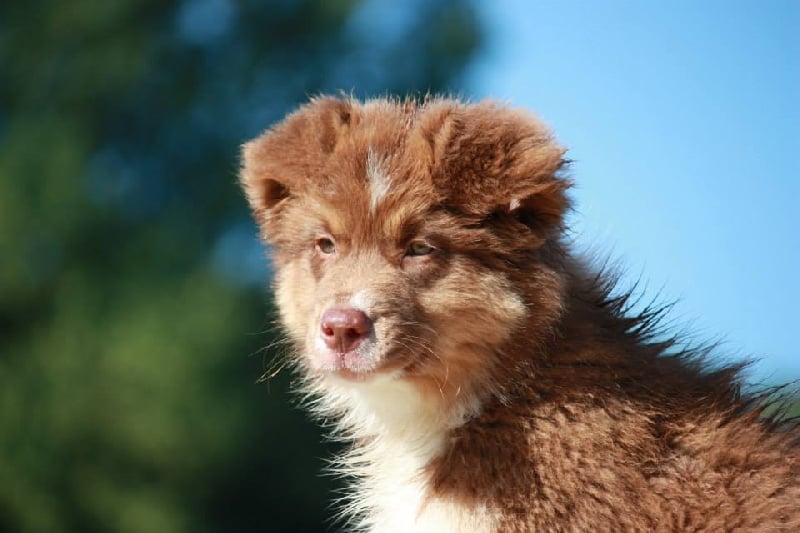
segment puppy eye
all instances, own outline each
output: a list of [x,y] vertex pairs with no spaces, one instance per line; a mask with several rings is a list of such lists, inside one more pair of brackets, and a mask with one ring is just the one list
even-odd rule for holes
[[316,247],[321,253],[326,254],[331,254],[335,252],[335,245],[332,239],[325,237],[318,237],[315,242]]
[[431,254],[435,249],[431,246],[423,242],[412,242],[409,246],[406,252],[406,256],[423,256]]

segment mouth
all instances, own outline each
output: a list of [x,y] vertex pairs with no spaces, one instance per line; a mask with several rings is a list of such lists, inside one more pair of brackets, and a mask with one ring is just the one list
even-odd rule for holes
[[331,347],[322,342],[316,342],[310,354],[310,361],[312,368],[322,374],[337,376],[348,381],[364,381],[380,371],[378,363],[381,358],[377,356],[373,339],[364,339],[349,350],[343,350],[338,347]]
[[358,383],[362,383],[370,380],[375,377],[376,373],[374,372],[357,372],[346,369],[340,369],[336,371],[329,372],[329,375],[336,378],[341,379],[347,382]]
[[396,347],[385,353],[380,351],[378,346],[373,342],[367,342],[362,344],[355,350],[348,352],[337,351],[318,346],[311,354],[311,365],[319,374],[351,383],[362,383],[378,379],[396,379],[406,375],[413,364],[414,359],[401,347]]
[[317,368],[324,373],[336,375],[351,381],[364,381],[377,372],[376,365],[372,364],[372,359],[360,352],[361,350],[343,353],[330,350],[325,350],[321,353],[317,352]]

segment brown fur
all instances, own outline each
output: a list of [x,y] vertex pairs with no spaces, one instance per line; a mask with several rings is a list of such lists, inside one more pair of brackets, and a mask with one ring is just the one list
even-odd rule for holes
[[[627,317],[625,296],[612,297],[614,281],[572,253],[561,237],[569,183],[564,176],[564,151],[533,116],[489,102],[469,104],[451,100],[357,102],[349,99],[318,98],[245,146],[242,183],[276,264],[276,294],[285,329],[299,350],[295,360],[320,413],[339,420],[339,430],[359,443],[344,463],[346,472],[358,478],[350,511],[361,514],[362,525],[378,530],[397,526],[392,491],[417,486],[423,495],[413,507],[419,527],[507,531],[638,530],[800,530],[798,430],[763,420],[757,400],[739,394],[738,367],[705,368],[700,351],[681,351],[655,334],[658,311]],[[374,335],[353,353],[333,355],[318,346],[320,314],[331,306],[351,304],[361,290],[369,291],[365,311],[374,322]],[[408,397],[383,393],[376,376],[408,385],[420,407],[397,406]],[[414,241],[432,245],[434,252],[417,256],[406,251]],[[335,253],[321,253],[314,244],[322,236],[335,242]],[[423,453],[421,442],[435,443]]]

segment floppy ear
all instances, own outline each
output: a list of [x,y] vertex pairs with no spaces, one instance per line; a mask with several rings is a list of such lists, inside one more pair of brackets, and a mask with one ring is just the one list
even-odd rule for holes
[[270,146],[269,132],[263,136],[246,143],[242,149],[242,164],[240,172],[240,181],[252,210],[257,220],[261,220],[265,212],[271,209],[279,202],[289,196],[289,187],[280,181],[278,176],[270,175],[269,170],[263,159],[270,157]]
[[441,114],[435,135],[430,136],[434,155],[433,178],[435,185],[442,193],[449,205],[468,214],[488,217],[500,213],[513,216],[543,238],[561,227],[562,217],[570,204],[566,192],[571,183],[561,175],[567,163],[563,157],[565,150],[554,141],[548,129],[531,115],[490,102],[484,102],[476,105],[454,105],[448,114]]
[[500,207],[501,211],[514,217],[519,221],[532,229],[548,233],[562,229],[563,218],[570,205],[566,192],[571,183],[563,178],[556,178],[532,190],[526,191],[524,196],[514,198]]
[[284,200],[308,186],[315,176],[319,176],[328,157],[334,150],[343,130],[347,129],[354,119],[351,101],[324,96],[313,100],[261,135],[243,146],[240,181],[255,217],[261,226],[265,223],[270,212]]

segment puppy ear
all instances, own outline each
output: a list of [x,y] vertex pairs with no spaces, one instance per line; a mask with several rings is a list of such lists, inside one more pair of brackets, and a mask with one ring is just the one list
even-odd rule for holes
[[449,205],[471,215],[487,216],[502,213],[512,216],[545,238],[547,233],[560,228],[563,216],[569,204],[566,192],[571,183],[561,175],[568,162],[564,159],[565,150],[554,141],[548,129],[534,117],[522,111],[510,109],[492,102],[484,102],[474,105],[454,104],[447,115],[441,113],[436,135],[430,135],[434,157],[432,175],[435,186],[439,189]]
[[349,127],[353,119],[352,105],[349,100],[326,97],[313,100],[261,135],[243,146],[240,181],[257,221],[262,225],[267,215],[282,201],[308,186],[311,178],[319,175],[328,156],[334,151],[343,131]]
[[269,149],[270,141],[267,133],[264,137],[260,137],[245,144],[242,149],[242,164],[240,172],[240,181],[250,205],[257,219],[261,219],[264,213],[272,208],[278,203],[289,196],[289,189],[287,185],[281,182],[279,176],[270,175],[265,159],[271,156]]
[[554,179],[527,193],[527,196],[516,198],[501,206],[500,210],[516,219],[532,229],[548,232],[561,229],[564,214],[568,209],[570,204],[566,193],[571,183],[564,179]]

